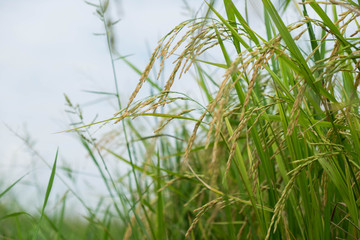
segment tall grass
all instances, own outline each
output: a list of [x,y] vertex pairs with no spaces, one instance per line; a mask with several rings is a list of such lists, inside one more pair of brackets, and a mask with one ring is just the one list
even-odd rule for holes
[[[117,122],[133,117],[150,115],[169,119],[164,123],[171,125],[170,120],[177,119],[193,120],[191,113],[179,111],[175,114],[158,114],[164,106],[170,107],[184,98],[174,98],[171,88],[177,75],[181,77],[191,67],[196,68],[201,86],[208,100],[206,108],[201,109],[193,129],[180,136],[188,142],[185,151],[176,154],[183,156],[179,166],[172,170],[177,173],[190,175],[194,191],[182,189],[191,182],[187,180],[177,181],[169,174],[165,184],[174,188],[161,191],[169,191],[164,211],[167,222],[190,218],[189,222],[185,222],[181,229],[187,229],[185,237],[212,239],[222,238],[227,239],[245,238],[262,239],[300,238],[307,239],[329,239],[338,238],[355,239],[359,237],[359,185],[359,113],[358,88],[359,81],[358,40],[357,36],[359,4],[349,1],[332,1],[328,3],[304,2],[300,4],[288,2],[285,6],[295,5],[300,11],[301,21],[285,25],[279,10],[271,1],[262,1],[264,9],[265,36],[253,29],[241,12],[241,3],[234,4],[231,0],[224,0],[225,13],[220,13],[212,4],[208,4],[212,17],[202,18],[184,22],[163,38],[153,55],[125,109],[119,112]],[[149,76],[150,71],[156,63],[156,59],[160,59],[160,72],[165,61],[173,55],[177,56],[173,69],[160,95],[137,104],[134,99]],[[224,59],[213,63],[201,57],[214,48],[220,49]],[[226,71],[221,81],[205,73],[205,64]],[[194,213],[184,213],[180,211],[170,214],[165,210],[176,206],[192,206]],[[181,196],[176,191],[189,194],[181,204],[173,201]],[[168,163],[171,159],[164,160],[160,166],[169,170]],[[166,232],[171,240],[174,228],[168,228]],[[179,35],[180,41],[173,43]],[[159,212],[153,215],[159,217]]]
[[[111,200],[98,203],[100,211],[89,209],[88,225],[106,239],[358,239],[360,235],[359,214],[360,140],[359,89],[360,76],[358,38],[360,3],[348,0],[319,2],[313,0],[299,2],[262,0],[263,14],[260,19],[265,24],[263,29],[254,29],[249,17],[248,1],[225,1],[205,3],[207,7],[206,15],[179,24],[161,40],[152,55],[146,68],[142,72],[125,57],[118,56],[112,41],[112,23],[108,14],[108,1],[93,4],[104,24],[114,75],[118,111],[113,118],[95,123],[84,123],[80,109],[67,98],[67,104],[79,120],[73,131],[77,132],[91,159],[98,169]],[[117,58],[140,74],[139,82],[126,105],[120,101],[115,68]],[[171,91],[174,83],[189,71],[194,71],[193,79],[202,88],[203,103],[184,93]],[[90,129],[107,123],[115,123],[113,133],[98,141],[93,138]],[[124,176],[116,177],[113,169],[109,169],[107,160],[110,156],[129,166],[129,171]],[[155,75],[168,77],[163,87],[150,76],[156,65],[158,69]],[[152,95],[141,99],[138,95],[146,83],[152,87]],[[288,23],[283,20],[288,13],[298,15],[299,21]],[[153,130],[153,135],[146,135],[138,129],[140,123]],[[164,64],[175,58],[169,75],[163,72]],[[54,225],[58,236],[66,236],[64,230]],[[110,144],[119,141],[121,146]],[[88,235],[78,235],[86,239]]]

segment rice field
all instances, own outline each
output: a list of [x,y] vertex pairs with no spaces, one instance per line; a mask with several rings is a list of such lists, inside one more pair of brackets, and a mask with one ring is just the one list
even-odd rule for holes
[[[138,69],[137,65],[118,53],[114,44],[112,27],[118,22],[111,22],[108,0],[90,3],[104,25],[105,37],[113,69],[114,95],[118,109],[112,118],[86,122],[83,117],[81,107],[65,95],[66,106],[74,121],[63,134],[76,134],[97,170],[108,194],[100,198],[96,208],[89,207],[87,199],[79,196],[70,186],[67,194],[74,196],[87,212],[87,216],[73,216],[67,207],[66,196],[54,208],[48,209],[47,204],[55,181],[66,183],[66,179],[57,175],[57,152],[51,166],[42,208],[37,216],[7,204],[0,207],[0,231],[2,239],[360,239],[359,213],[360,197],[360,130],[359,97],[360,69],[359,29],[360,1],[345,0],[311,1],[256,1],[260,15],[254,17],[250,1],[204,1],[203,8],[195,17],[179,24],[159,40],[158,45],[153,51],[145,69]],[[138,83],[128,101],[122,102],[116,67],[118,60],[139,74]],[[201,88],[201,99],[173,88],[175,84],[188,77]],[[95,138],[92,133],[99,128],[107,131],[99,138]],[[19,179],[0,194],[1,198],[23,179]],[[126,174],[120,174],[114,168],[127,165]],[[109,164],[109,159],[116,160],[119,165]]]

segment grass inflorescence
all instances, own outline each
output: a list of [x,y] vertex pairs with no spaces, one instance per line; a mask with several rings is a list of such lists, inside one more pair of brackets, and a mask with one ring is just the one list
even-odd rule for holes
[[[360,2],[347,0],[313,1],[273,1],[267,0],[257,1],[262,7],[263,29],[254,29],[249,19],[248,1],[225,0],[221,2],[205,2],[206,15],[181,23],[160,40],[145,69],[141,71],[125,57],[118,56],[112,38],[112,23],[107,15],[108,0],[93,5],[104,23],[114,76],[118,108],[113,118],[85,125],[79,109],[67,98],[67,104],[80,120],[71,131],[77,132],[90,157],[97,168],[109,194],[110,201],[100,202],[99,211],[87,208],[90,216],[82,224],[106,239],[355,239],[360,238],[359,210],[360,198],[360,134],[359,93],[360,73],[359,26]],[[116,58],[140,74],[139,82],[126,104],[121,105],[114,62]],[[68,233],[46,215],[45,206],[49,190],[33,238],[45,236],[50,230],[60,238],[70,239]],[[172,89],[173,84],[192,70],[192,79],[198,83],[203,95],[203,101]],[[108,123],[115,123],[113,131],[99,140],[94,139],[89,129]],[[119,177],[107,165],[106,157],[111,157],[129,166],[127,173]],[[167,78],[163,86],[150,76],[156,65],[159,69],[154,76]],[[140,100],[141,91],[148,83],[153,94]],[[284,22],[286,14],[298,14],[297,22]],[[153,135],[144,134],[139,128],[143,123]],[[169,74],[163,70],[169,60],[173,65]],[[49,184],[55,179],[56,159]],[[78,233],[83,239],[90,239],[87,234]],[[18,219],[20,212],[12,217]]]

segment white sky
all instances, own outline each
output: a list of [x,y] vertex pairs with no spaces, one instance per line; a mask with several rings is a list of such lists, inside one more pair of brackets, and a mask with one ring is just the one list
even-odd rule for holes
[[[33,175],[47,182],[50,171],[39,159],[31,157],[23,142],[7,129],[5,124],[23,136],[25,125],[30,137],[36,141],[35,147],[45,158],[48,163],[52,163],[58,146],[60,150],[60,158],[82,168],[88,164],[83,148],[78,141],[68,134],[53,134],[59,131],[68,129],[68,120],[64,112],[65,104],[63,93],[67,94],[73,102],[82,104],[100,98],[82,90],[107,91],[114,91],[114,85],[105,37],[92,35],[104,32],[102,22],[92,13],[96,10],[81,0],[1,0],[0,5],[0,82],[0,168],[1,180],[0,191],[25,173],[31,171],[30,175],[23,181],[31,183],[36,179]],[[183,5],[182,0],[123,0],[120,6],[121,21],[117,25],[119,49],[123,55],[133,54],[129,59],[143,69],[149,57],[149,49],[153,49],[159,39],[180,22],[189,18],[182,9]],[[130,69],[118,61],[119,85],[124,101],[137,83],[138,76]],[[115,112],[107,102],[83,108],[88,112],[101,114],[102,119],[110,116]],[[192,0],[191,3],[197,5],[196,10],[202,1]]]

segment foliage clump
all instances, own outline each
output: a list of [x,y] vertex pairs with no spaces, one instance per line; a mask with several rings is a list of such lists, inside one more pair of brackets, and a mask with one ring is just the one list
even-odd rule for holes
[[[360,193],[360,137],[359,92],[360,74],[358,17],[360,13],[359,3],[347,0],[281,2],[262,0],[264,29],[254,29],[249,19],[246,0],[235,3],[231,0],[225,0],[220,3],[205,3],[207,10],[205,16],[186,21],[177,26],[158,43],[144,71],[140,71],[124,57],[119,58],[140,74],[139,83],[125,106],[120,103],[116,72],[114,72],[118,110],[113,118],[96,123],[85,124],[80,113],[80,122],[75,129],[102,177],[110,196],[101,220],[97,217],[97,212],[89,209],[89,225],[104,233],[104,238],[145,239],[358,239],[360,235],[359,215]],[[171,90],[175,82],[189,71],[194,71],[193,80],[199,84],[204,98],[202,102],[186,94]],[[112,38],[111,22],[107,16],[108,1],[95,6],[104,25],[113,67],[117,55]],[[91,136],[89,129],[99,123],[116,123],[112,132],[98,141]],[[115,177],[106,160],[110,157],[127,164],[130,170],[122,177]],[[292,8],[297,10],[299,21],[285,24],[283,18]],[[152,135],[146,135],[139,130],[137,119],[150,119],[146,127],[152,131]],[[163,86],[149,75],[159,63],[158,78],[166,74],[167,80]],[[137,97],[145,84],[150,84],[153,94],[141,100]],[[162,70],[170,59],[174,59],[169,75]],[[69,106],[75,114],[79,110],[67,99]],[[114,147],[113,142],[125,143]],[[114,234],[113,228],[120,228]]]

